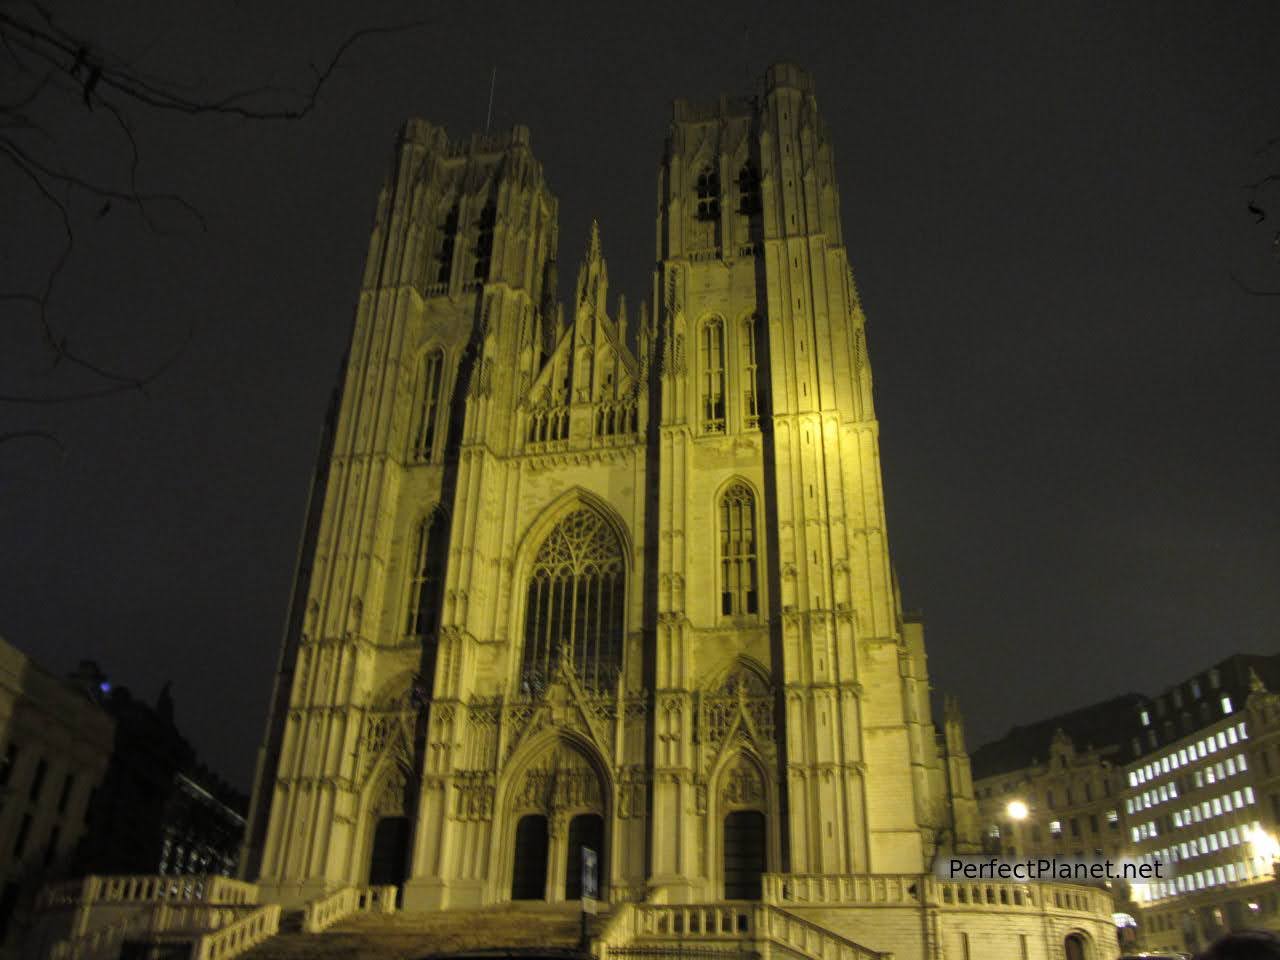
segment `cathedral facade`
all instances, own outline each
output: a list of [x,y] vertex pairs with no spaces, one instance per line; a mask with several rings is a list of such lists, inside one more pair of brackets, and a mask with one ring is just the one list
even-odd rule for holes
[[807,73],[783,64],[770,70],[758,96],[700,106],[677,100],[658,173],[657,257],[651,303],[633,312],[610,300],[603,244],[594,224],[566,304],[557,299],[557,203],[524,129],[457,143],[423,120],[405,125],[377,210],[342,387],[314,496],[258,779],[245,863],[265,898],[298,905],[342,887],[394,884],[407,912],[581,898],[583,849],[596,853],[601,900],[617,903],[690,904],[762,899],[774,877],[926,877],[937,857],[980,846],[959,713],[950,704],[942,730],[931,719],[922,625],[904,617],[890,559],[864,316],[843,242],[834,156]]

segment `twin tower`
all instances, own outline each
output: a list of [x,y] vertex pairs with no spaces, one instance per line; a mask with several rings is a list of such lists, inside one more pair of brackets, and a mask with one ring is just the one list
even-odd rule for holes
[[864,318],[843,243],[834,158],[807,73],[782,64],[770,69],[758,96],[702,106],[677,100],[660,166],[652,304],[632,313],[608,300],[608,270],[594,225],[567,304],[557,296],[557,204],[523,127],[501,137],[450,141],[443,130],[417,119],[405,125],[377,210],[341,394],[318,475],[257,783],[244,869],[279,901],[298,903],[344,885],[398,884],[406,910],[581,897],[583,848],[597,853],[602,899],[677,903],[759,898],[770,874],[841,875],[922,874],[938,852],[976,847],[976,817],[959,718],[951,709],[941,737],[931,719],[922,626],[903,617],[889,556]]

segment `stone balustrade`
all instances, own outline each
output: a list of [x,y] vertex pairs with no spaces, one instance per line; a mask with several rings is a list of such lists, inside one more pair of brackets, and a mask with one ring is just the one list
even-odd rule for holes
[[861,905],[923,905],[942,909],[1027,912],[1062,911],[1094,915],[1112,913],[1111,896],[1099,888],[1063,883],[1026,883],[991,881],[940,880],[930,875],[833,875],[769,874],[764,877],[764,902],[786,906]]
[[304,907],[303,930],[310,933],[319,933],[353,913],[379,913],[386,914],[395,912],[397,907],[397,887],[391,885],[358,888],[347,886],[310,902]]
[[41,892],[38,902],[39,909],[113,903],[140,903],[169,900],[192,901],[233,905],[255,905],[259,894],[256,885],[217,875],[109,875],[86,877],[82,880],[48,886]]
[[242,918],[212,933],[206,934],[197,939],[191,951],[191,960],[230,960],[277,933],[279,929],[281,907],[277,904],[269,904],[255,910]]

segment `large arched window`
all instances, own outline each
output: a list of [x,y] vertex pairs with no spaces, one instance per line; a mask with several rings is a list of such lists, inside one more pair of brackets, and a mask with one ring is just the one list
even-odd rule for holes
[[709,164],[701,172],[696,180],[697,203],[696,214],[699,221],[714,221],[720,217],[720,194],[719,175]]
[[721,433],[725,431],[725,417],[724,324],[717,318],[711,318],[703,325],[701,342],[702,401],[703,405],[703,428],[706,432]]
[[405,633],[409,636],[423,637],[435,631],[443,580],[448,530],[447,518],[442,510],[436,510],[432,515],[422,520],[416,529],[409,587]]
[[542,690],[562,657],[568,660],[586,688],[607,691],[621,668],[624,621],[625,567],[619,538],[602,516],[582,506],[565,517],[546,538],[536,555],[528,589],[521,682],[530,691]]
[[411,450],[411,459],[420,462],[428,462],[433,458],[444,375],[444,354],[442,349],[435,349],[424,354],[420,362],[415,401],[416,420],[413,430]]
[[734,484],[722,495],[720,504],[721,578],[721,615],[753,615],[758,613],[757,562],[757,548],[755,530],[755,498],[749,487],[740,482]]

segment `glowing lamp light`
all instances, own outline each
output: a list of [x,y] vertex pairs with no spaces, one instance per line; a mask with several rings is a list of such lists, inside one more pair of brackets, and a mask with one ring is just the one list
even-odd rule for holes
[[1006,808],[1006,812],[1010,819],[1017,821],[1025,820],[1029,814],[1029,810],[1027,804],[1020,800],[1014,800],[1009,802]]
[[1249,831],[1247,838],[1257,860],[1274,860],[1280,857],[1280,844],[1274,835],[1259,829]]

